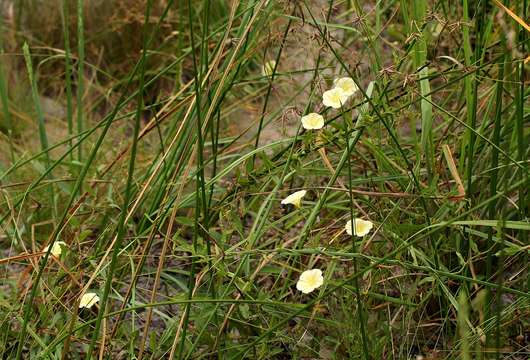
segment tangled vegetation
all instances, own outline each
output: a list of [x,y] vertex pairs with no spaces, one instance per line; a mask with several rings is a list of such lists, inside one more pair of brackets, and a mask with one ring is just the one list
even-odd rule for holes
[[6,0],[0,3],[0,350],[4,359],[449,359],[527,359],[530,353],[529,130],[530,3],[526,0],[390,0],[386,1],[332,0],[145,0],[43,1]]

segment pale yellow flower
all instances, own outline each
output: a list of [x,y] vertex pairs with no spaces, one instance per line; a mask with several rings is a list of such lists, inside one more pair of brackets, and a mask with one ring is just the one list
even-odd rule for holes
[[302,125],[304,129],[311,130],[321,129],[324,125],[324,119],[322,115],[315,113],[311,113],[306,115],[301,118]]
[[[50,252],[54,257],[58,257],[61,255],[62,251],[62,246],[65,246],[66,248],[67,244],[65,242],[61,241],[56,241],[53,245]],[[47,252],[49,248],[49,245],[43,249],[43,252]]]
[[262,70],[262,75],[266,77],[271,77],[276,66],[276,61],[274,60],[270,60],[263,65]]
[[291,194],[281,201],[281,204],[285,205],[287,204],[291,204],[298,208],[301,206],[301,202],[303,197],[306,195],[307,191],[305,190],[301,190]]
[[348,95],[340,88],[336,87],[323,93],[323,104],[326,106],[333,107],[331,108],[337,109],[341,108],[341,106],[345,104],[348,99]]
[[99,296],[95,293],[91,292],[86,292],[88,293],[83,294],[80,300],[79,307],[80,308],[89,308],[96,304],[100,300]]
[[350,220],[346,223],[345,228],[348,235],[352,235],[352,233],[352,231],[355,236],[362,237],[366,235],[370,232],[373,227],[373,223],[371,221],[363,220],[359,218],[355,218],[354,220],[355,224],[355,228],[352,230],[352,221]]
[[322,275],[322,271],[319,269],[310,269],[312,270],[307,270],[302,273],[296,285],[297,289],[305,294],[307,294],[313,291],[318,288],[322,285],[324,280]]
[[335,88],[339,88],[348,96],[350,96],[357,92],[359,89],[353,79],[349,77],[342,77],[344,78],[339,78],[334,80],[334,84]]

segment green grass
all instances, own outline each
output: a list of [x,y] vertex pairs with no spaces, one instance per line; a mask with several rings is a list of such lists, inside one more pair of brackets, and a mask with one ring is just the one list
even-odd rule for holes
[[[530,310],[528,157],[529,147],[528,33],[494,2],[480,0],[444,1],[270,1],[170,0],[166,1],[48,2],[15,0],[3,16],[0,47],[0,357],[8,359],[226,359],[343,358],[526,359],[530,353]],[[338,77],[351,77],[360,90],[338,109],[322,106],[322,95]],[[322,269],[324,284],[307,295],[296,289],[301,272],[314,268]],[[364,237],[346,235],[344,225],[357,217],[374,222],[373,230]],[[326,125],[320,130],[304,130],[299,119],[312,111],[324,115]],[[522,19],[528,19],[527,0],[503,2]],[[297,190],[308,190],[300,207],[279,203]],[[100,299],[92,308],[78,308],[81,295],[94,291]],[[59,258],[43,250],[59,240],[67,244]],[[276,60],[271,76],[262,76],[263,64]]]

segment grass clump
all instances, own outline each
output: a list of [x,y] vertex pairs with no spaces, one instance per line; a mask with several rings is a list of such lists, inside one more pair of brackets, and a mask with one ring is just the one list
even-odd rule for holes
[[256,0],[226,2],[214,0],[30,2],[14,0],[2,8],[0,83],[0,313],[2,358],[110,358],[114,359],[263,358],[416,358],[449,359],[527,358],[530,341],[528,146],[528,2],[444,1],[309,1],[287,2]]

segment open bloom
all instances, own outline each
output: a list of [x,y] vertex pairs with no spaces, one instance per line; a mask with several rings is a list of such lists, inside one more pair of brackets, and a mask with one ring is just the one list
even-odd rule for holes
[[323,95],[323,104],[326,106],[333,107],[331,108],[337,109],[341,108],[342,105],[345,104],[348,99],[348,95],[339,87],[336,87],[332,89],[324,92]]
[[373,227],[373,223],[371,221],[363,220],[359,218],[355,218],[354,220],[355,224],[355,227],[352,226],[352,221],[350,220],[347,222],[345,228],[348,235],[352,235],[352,234],[359,237],[362,237],[366,235],[370,232]]
[[91,292],[86,292],[88,293],[83,294],[80,300],[79,307],[80,308],[89,308],[96,304],[100,300],[99,296],[95,293]]
[[342,77],[344,78],[339,78],[334,80],[334,84],[335,88],[340,88],[347,96],[351,96],[352,95],[359,90],[359,89],[353,79],[349,77]]
[[[62,251],[61,245],[62,246],[67,246],[65,242],[61,241],[56,241],[52,246],[50,251],[51,255],[55,257],[59,257],[61,255]],[[49,245],[43,249],[43,252],[47,252],[49,248]]]
[[307,270],[302,273],[296,285],[297,289],[305,294],[308,294],[322,285],[324,280],[322,275],[322,271],[319,269],[310,269],[312,270]]
[[301,206],[301,202],[302,198],[306,195],[307,191],[305,190],[301,190],[291,194],[281,201],[281,204],[285,205],[287,204],[291,204],[298,208]]
[[324,125],[324,119],[322,115],[315,113],[311,113],[306,115],[301,118],[302,125],[304,129],[311,130],[321,129]]
[[262,70],[262,75],[266,77],[271,77],[276,66],[276,61],[274,60],[270,60],[263,65]]

